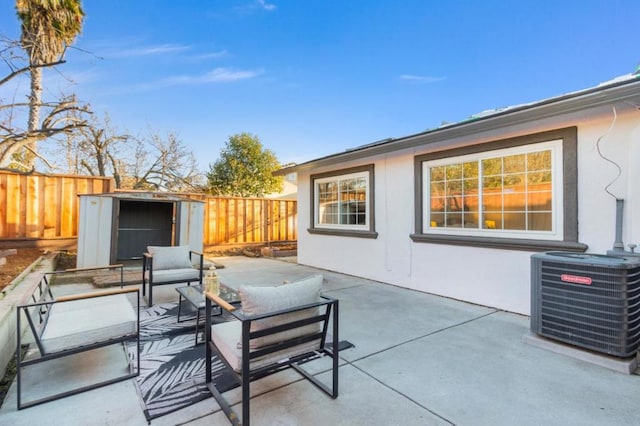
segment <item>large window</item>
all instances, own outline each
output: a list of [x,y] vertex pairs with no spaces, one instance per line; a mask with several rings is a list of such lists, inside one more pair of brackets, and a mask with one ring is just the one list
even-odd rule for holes
[[577,137],[575,128],[564,129],[424,155],[416,157],[416,233],[411,236],[414,241],[499,247],[510,246],[525,249],[586,249],[577,239]]
[[375,237],[372,212],[373,200],[373,166],[362,167],[311,176],[312,186],[312,227],[309,232],[339,234],[355,234],[359,236]]
[[562,181],[562,158],[561,141],[552,141],[546,143],[424,162],[423,174],[425,193],[426,219],[423,223],[423,232],[455,231],[460,230],[480,235],[488,233],[505,235],[522,233],[535,234],[542,238],[559,238],[555,232],[561,223],[563,215],[558,215],[562,205],[562,192],[554,193],[554,183]]

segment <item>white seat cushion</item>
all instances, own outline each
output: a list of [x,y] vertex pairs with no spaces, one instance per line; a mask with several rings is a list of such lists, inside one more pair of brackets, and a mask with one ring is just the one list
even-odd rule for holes
[[[233,369],[237,372],[241,372],[242,360],[242,349],[239,348],[237,342],[241,339],[242,325],[240,321],[232,321],[223,323],[212,325],[212,339],[215,345]],[[278,361],[320,349],[320,338],[313,341],[257,358],[251,361],[250,368],[252,370],[265,366]]]
[[153,255],[153,268],[154,272],[157,270],[166,270],[187,268],[191,268],[192,264],[189,255],[190,250],[188,245],[182,245],[180,246],[148,246],[147,249],[149,253]]
[[[199,270],[190,267],[185,269],[179,269],[157,270],[153,269],[153,284],[160,284],[164,282],[186,282],[199,280],[200,276]],[[145,274],[145,278],[148,279],[148,270]]]
[[116,295],[54,303],[51,308],[48,321],[41,339],[46,354],[105,341],[137,332],[137,314],[124,293]]
[[[323,275],[314,275],[298,281],[274,287],[241,286],[239,290],[239,296],[242,303],[243,314],[249,317],[292,308],[318,302],[320,301],[320,293],[323,281]],[[251,322],[251,332],[273,327],[280,324],[292,322],[318,315],[319,308],[312,308]],[[281,341],[304,335],[316,333],[320,331],[321,324],[319,322],[310,325],[251,340],[250,345],[252,349],[268,345]]]

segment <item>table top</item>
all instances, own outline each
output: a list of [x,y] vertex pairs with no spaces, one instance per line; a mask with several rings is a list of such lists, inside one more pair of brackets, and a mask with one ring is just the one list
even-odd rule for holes
[[[203,285],[192,285],[190,286],[185,286],[176,288],[177,293],[178,292],[196,308],[201,309],[205,307],[205,299],[203,293]],[[221,283],[219,284],[220,292],[220,297],[224,300],[230,303],[237,303],[240,301],[238,293],[234,290]]]

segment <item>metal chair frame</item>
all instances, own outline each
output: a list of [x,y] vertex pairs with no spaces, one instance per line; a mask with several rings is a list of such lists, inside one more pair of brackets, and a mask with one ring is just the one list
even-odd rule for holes
[[[250,382],[291,367],[333,399],[338,398],[339,380],[338,311],[339,305],[338,300],[327,296],[321,296],[322,301],[275,312],[248,317],[234,307],[212,293],[206,293],[206,327],[205,332],[206,354],[206,385],[230,421],[234,425],[250,425]],[[242,323],[242,367],[240,373],[235,372],[212,340],[212,310],[214,306],[219,306]],[[232,408],[212,382],[212,370],[211,363],[214,352],[226,366],[241,387],[242,423]],[[250,340],[285,331],[307,326],[315,323],[322,323],[322,330],[318,333],[287,339],[259,349],[250,350]],[[318,339],[319,343],[317,349],[287,359],[275,358],[269,365],[251,370],[251,360],[313,341]],[[280,324],[273,327],[252,332],[251,325],[253,321],[280,316],[307,309],[320,307],[320,314],[295,321]],[[300,366],[305,363],[321,356],[328,356],[332,358],[332,386],[328,387]],[[327,333],[332,316],[332,348],[326,346]]]
[[191,250],[189,252],[189,260],[192,261],[192,256],[195,255],[199,256],[199,277],[196,279],[182,279],[162,281],[154,281],[153,274],[153,255],[147,252],[143,253],[142,284],[142,297],[146,296],[146,287],[149,286],[148,306],[153,306],[153,286],[172,284],[186,283],[190,286],[192,282],[196,282],[201,285],[203,281],[203,273],[204,257],[203,253]]
[[[138,288],[122,288],[122,265],[110,265],[106,267],[72,269],[44,274],[37,287],[31,297],[32,303],[18,305],[16,310],[17,320],[16,366],[17,390],[17,406],[18,410],[45,403],[138,376],[140,371],[140,339],[139,335],[140,325],[140,300]],[[47,352],[41,340],[42,335],[47,326],[53,305],[60,303],[73,303],[73,301],[92,298],[105,297],[136,292],[137,308],[137,326],[135,332],[108,339],[54,352]],[[130,362],[128,374],[78,388],[58,393],[29,402],[23,402],[22,397],[23,386],[22,379],[22,370],[28,366],[119,343],[136,339],[137,352],[135,369]],[[121,288],[54,298],[51,290],[49,277],[56,275],[73,272],[112,268],[121,268]],[[37,359],[24,360],[22,352],[22,315],[26,318],[40,355]]]

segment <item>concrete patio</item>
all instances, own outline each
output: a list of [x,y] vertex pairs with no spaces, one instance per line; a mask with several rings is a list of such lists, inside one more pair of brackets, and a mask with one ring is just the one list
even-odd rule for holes
[[[271,285],[300,278],[312,273],[322,273],[325,278],[324,292],[340,300],[340,339],[352,342],[356,347],[339,352],[343,362],[340,371],[340,397],[333,401],[294,372],[287,370],[254,383],[252,390],[252,421],[257,425],[440,425],[568,425],[639,425],[638,400],[640,393],[640,377],[628,375],[526,344],[523,340],[529,329],[529,318],[492,309],[283,261],[260,258],[231,257],[215,259],[226,266],[218,272],[223,282],[232,287],[244,284]],[[34,425],[44,423],[71,425],[147,425],[133,381],[130,380],[21,411],[16,410],[15,382],[0,411],[0,425]],[[224,425],[229,423],[213,399],[209,399],[152,421],[152,425]],[[178,299],[173,286],[163,286],[154,291],[154,302]],[[237,401],[239,393],[237,389],[230,392]]]

